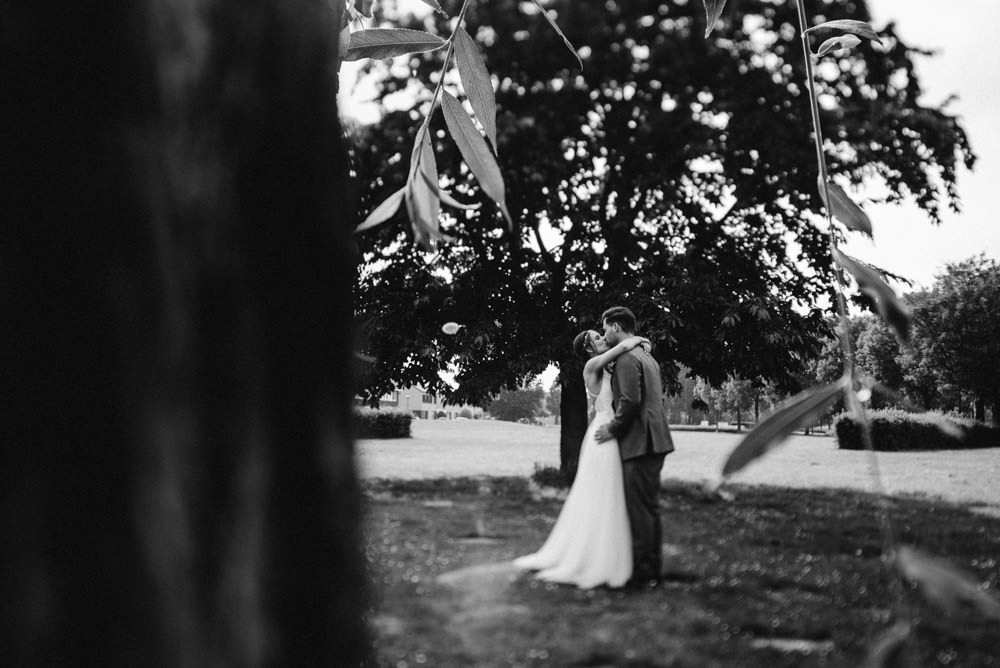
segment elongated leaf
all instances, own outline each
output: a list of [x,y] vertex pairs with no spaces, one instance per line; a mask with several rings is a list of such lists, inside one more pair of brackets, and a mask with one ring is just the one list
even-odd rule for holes
[[838,30],[865,38],[881,44],[881,40],[876,33],[870,23],[849,19],[842,19],[840,20],[829,21],[807,29],[805,33],[827,29],[833,29]]
[[393,216],[398,210],[404,197],[405,186],[394,192],[374,209],[370,213],[366,219],[355,229],[355,233],[361,232],[375,227],[381,224]]
[[832,181],[827,183],[832,203],[826,203],[826,192],[823,187],[822,176],[817,178],[817,185],[820,196],[825,205],[829,207],[834,216],[850,229],[863,233],[872,238],[872,226],[869,217],[846,193],[839,185]]
[[707,39],[710,35],[722,13],[726,0],[704,0],[706,15],[706,27],[705,38]]
[[897,391],[877,381],[871,381],[873,391],[887,398],[893,403],[897,405],[907,412],[923,412],[923,409]]
[[411,221],[417,243],[426,250],[433,250],[436,245],[436,235],[431,233],[436,230],[437,219],[433,216],[438,203],[423,179],[418,179],[407,185],[405,199],[408,215]]
[[956,611],[962,603],[972,604],[983,616],[1000,621],[1000,601],[995,596],[980,588],[977,582],[958,570],[945,560],[933,557],[909,546],[901,546],[897,552],[895,562],[902,575],[917,584],[927,599],[947,611]]
[[474,203],[468,204],[462,203],[456,200],[445,190],[438,190],[442,203],[451,207],[466,210],[474,210],[480,208],[481,204],[479,203]]
[[373,14],[372,8],[373,0],[353,0],[352,5],[357,13],[367,18],[372,18]]
[[466,210],[474,210],[480,208],[481,204],[477,203],[465,204],[456,200],[445,190],[439,189],[436,183],[431,180],[428,174],[422,172],[421,177],[428,181],[432,188],[438,188],[437,193],[442,203],[455,208]]
[[443,39],[433,34],[422,31],[399,28],[391,28],[387,29],[378,28],[356,31],[350,34],[349,46],[344,61],[355,61],[363,58],[382,59],[411,53],[436,50],[446,43]]
[[438,188],[438,176],[435,157],[428,132],[422,132],[420,138],[419,151],[417,155],[416,178],[410,178],[409,189],[408,210],[417,241],[427,249],[434,249],[439,233],[440,202]]
[[815,423],[834,402],[841,391],[850,384],[846,376],[836,382],[807,390],[795,396],[757,425],[732,451],[724,464],[721,475],[725,478],[740,470],[753,461],[761,457],[778,445],[795,430]]
[[888,668],[895,666],[903,665],[901,656],[906,640],[910,637],[911,631],[910,624],[898,620],[893,626],[883,632],[876,640],[870,648],[864,668]]
[[857,46],[862,41],[857,36],[853,35],[842,35],[844,36],[832,37],[823,42],[816,54],[818,56],[823,56],[834,50],[841,49],[848,49]]
[[505,204],[505,188],[499,166],[492,152],[460,102],[447,91],[442,91],[442,106],[449,131],[459,148],[462,155],[478,182],[484,193],[497,203],[513,230],[513,222]]
[[497,152],[496,119],[496,111],[495,98],[490,77],[476,44],[460,25],[456,31],[455,51],[458,68],[463,87],[475,114],[486,132],[494,151]]
[[908,306],[897,297],[893,291],[881,278],[876,271],[861,262],[834,249],[833,256],[835,261],[852,275],[858,283],[860,289],[872,298],[880,315],[889,327],[893,329],[899,339],[905,343],[909,343],[909,332],[912,315]]
[[339,71],[340,62],[343,61],[347,53],[350,41],[350,26],[351,16],[349,11],[345,7],[345,11],[342,13],[338,41],[338,59],[337,68]]
[[[873,391],[887,398],[893,403],[897,405],[907,412],[921,413],[925,410],[895,390],[879,382],[872,380],[871,383]],[[963,429],[950,419],[944,416],[941,416],[933,422],[935,427],[947,436],[960,440],[964,439],[967,436]]]
[[420,0],[425,4],[429,6],[444,17],[449,15],[444,11],[436,0]]
[[577,60],[581,70],[583,70],[583,64],[575,48],[562,32],[562,31],[546,10],[537,0],[532,0],[533,4],[537,7],[548,22],[562,39],[564,43]]

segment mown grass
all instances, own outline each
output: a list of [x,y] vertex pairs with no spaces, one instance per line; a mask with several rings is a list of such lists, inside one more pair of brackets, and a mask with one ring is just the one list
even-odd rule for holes
[[[663,491],[665,578],[661,588],[640,594],[609,590],[584,591],[542,583],[499,567],[443,584],[437,577],[466,567],[501,564],[539,547],[560,509],[559,499],[534,499],[525,478],[454,478],[416,481],[371,480],[367,482],[366,551],[373,583],[372,623],[379,666],[791,666],[860,666],[871,641],[892,622],[891,582],[881,563],[876,500],[868,494],[850,491],[753,487],[737,488],[734,502],[710,502],[694,484],[671,483]],[[995,591],[1000,584],[1000,521],[941,502],[906,498],[888,502],[900,540],[948,559]],[[950,616],[930,607],[909,589],[905,597],[919,621],[906,665],[1000,666],[1000,627],[964,610]],[[792,651],[765,644],[773,640],[798,641]]]

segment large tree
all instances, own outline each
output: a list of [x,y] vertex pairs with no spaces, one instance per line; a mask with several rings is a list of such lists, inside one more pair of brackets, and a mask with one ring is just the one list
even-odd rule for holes
[[[593,0],[552,3],[561,26],[583,55],[583,71],[557,42],[543,16],[520,14],[518,1],[475,4],[467,16],[497,82],[498,150],[515,225],[509,229],[487,202],[479,213],[458,212],[442,220],[449,239],[434,256],[412,249],[412,236],[401,217],[359,240],[365,261],[358,280],[357,301],[366,350],[373,358],[363,390],[371,400],[398,383],[423,383],[466,401],[479,401],[502,386],[513,387],[554,360],[560,367],[563,466],[572,468],[586,418],[583,385],[569,343],[580,329],[593,325],[605,306],[620,302],[635,310],[670,380],[681,363],[714,384],[730,377],[770,380],[793,390],[804,360],[815,354],[826,326],[820,303],[831,278],[826,238],[806,212],[818,210],[814,156],[793,5],[748,0],[706,41],[701,4],[642,0],[618,3]],[[921,105],[911,49],[887,26],[885,51],[827,57],[832,74],[820,87],[837,93],[823,109],[832,172],[849,182],[882,177],[898,197],[911,192],[936,221],[938,200],[953,201],[956,166],[973,161],[963,130],[944,109]],[[368,209],[401,185],[416,123],[412,112],[387,113],[377,127],[356,130],[356,168]],[[434,141],[443,185],[465,201],[485,201],[442,131]],[[863,2],[808,3],[810,16],[869,19]],[[382,98],[407,88],[410,78],[388,76],[380,86]],[[437,62],[429,57],[410,60],[419,78],[430,76]],[[438,381],[438,372],[454,364],[458,386],[451,391]],[[466,325],[454,338],[441,334],[440,325],[451,319]]]
[[336,112],[336,82],[329,67],[336,53],[340,14],[324,2],[193,0],[178,3],[131,0],[105,3],[0,2],[0,120],[0,292],[4,309],[0,330],[0,640],[5,665],[184,666],[359,665],[368,655],[359,505],[350,438],[351,361],[352,203],[347,196],[347,157]]

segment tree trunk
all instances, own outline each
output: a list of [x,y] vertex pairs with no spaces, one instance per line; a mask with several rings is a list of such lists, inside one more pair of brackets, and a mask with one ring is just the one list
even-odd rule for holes
[[974,419],[978,421],[985,421],[985,400],[980,397],[976,397],[974,407]]
[[1000,425],[1000,400],[995,399],[992,403],[992,420],[993,424]]
[[755,424],[759,422],[759,393],[755,393],[754,398],[754,420]]
[[575,479],[581,446],[588,422],[586,389],[582,377],[581,365],[575,361],[563,360],[559,363],[560,370],[559,379],[561,390],[560,413],[561,422],[560,437],[560,470],[571,480]]
[[2,644],[8,665],[358,665],[370,651],[362,616],[365,605],[359,526],[360,508],[350,435],[351,219],[331,63],[337,50],[337,14],[324,2],[201,0],[171,3],[137,1],[83,4],[3,2],[0,161],[0,291],[4,308],[0,381],[0,493]]
[[737,418],[737,430],[739,433],[742,429],[742,418],[741,407],[738,403],[736,408]]

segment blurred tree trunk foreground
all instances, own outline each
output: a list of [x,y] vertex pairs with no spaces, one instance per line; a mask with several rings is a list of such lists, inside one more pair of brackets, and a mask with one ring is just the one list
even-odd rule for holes
[[345,156],[335,105],[338,18],[327,2],[287,0],[67,3],[2,1],[0,39],[0,295],[0,361],[0,563],[3,648],[7,665],[358,665],[367,653],[357,482],[349,428],[352,256]]

